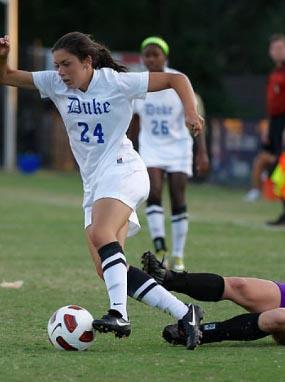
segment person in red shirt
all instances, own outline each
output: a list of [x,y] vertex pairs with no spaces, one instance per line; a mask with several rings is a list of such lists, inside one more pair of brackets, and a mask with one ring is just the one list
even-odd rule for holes
[[[275,67],[268,77],[267,88],[267,112],[270,120],[268,131],[262,138],[262,150],[255,160],[253,165],[252,182],[253,187],[248,193],[245,198],[246,201],[254,201],[260,197],[262,182],[261,180],[263,171],[272,168],[275,164],[284,147],[284,140],[285,136],[284,132],[285,124],[285,35],[281,34],[271,36],[269,47],[269,55],[275,65]],[[284,210],[280,217],[273,221],[267,223],[271,225],[285,225],[285,204],[283,201]]]

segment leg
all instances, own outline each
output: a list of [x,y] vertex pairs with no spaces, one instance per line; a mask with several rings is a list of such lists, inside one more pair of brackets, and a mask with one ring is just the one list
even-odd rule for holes
[[[94,327],[100,331],[114,331],[118,336],[130,334],[130,325],[128,321],[126,306],[127,302],[127,268],[126,259],[119,241],[119,234],[122,234],[121,240],[124,241],[124,236],[129,217],[132,211],[130,207],[118,200],[109,198],[99,200],[94,203],[92,211],[92,223],[87,229],[88,240],[90,249],[96,248],[96,251],[92,251],[93,257],[98,271],[103,273],[104,280],[108,291],[110,302],[110,313],[101,320],[94,320]],[[121,325],[116,324],[122,319]]]
[[187,174],[180,172],[173,173],[169,173],[168,176],[169,188],[172,211],[172,259],[171,261],[172,269],[180,272],[184,270],[183,255],[184,257],[184,249],[188,231],[188,217],[186,203],[186,194],[187,178]]
[[167,250],[165,240],[164,213],[163,208],[161,204],[163,185],[164,175],[164,170],[158,168],[154,168],[150,167],[152,168],[148,168],[148,172],[150,180],[150,192],[148,197],[147,202],[146,214],[151,237],[154,243],[155,250],[158,254],[161,260],[165,254]]
[[184,272],[180,274],[175,272],[166,270],[151,252],[147,252],[142,256],[143,269],[167,289],[173,291],[186,294],[191,297],[203,301],[217,301],[225,299],[233,302],[252,312],[260,312],[271,309],[280,307],[281,297],[280,290],[276,283],[271,281],[253,278],[231,277],[222,277],[216,274],[204,273],[190,273]]
[[249,341],[265,337],[269,334],[272,334],[277,343],[281,344],[285,344],[285,308],[278,308],[259,313],[254,313],[244,314],[223,322],[212,323],[208,323],[201,325],[200,330],[203,332],[202,343],[217,342],[217,341],[232,340],[238,341],[242,340]]
[[[185,332],[189,342],[189,348],[195,347],[198,342],[198,324],[201,319],[199,309],[192,306],[188,307],[159,285],[145,273],[133,267],[129,267],[129,272],[126,271],[126,261],[121,247],[117,240],[104,245],[107,240],[118,239],[121,232],[123,241],[126,235],[126,223],[123,218],[128,218],[130,212],[123,203],[113,199],[103,199],[96,202],[93,209],[93,223],[87,230],[91,242],[97,250],[102,263],[103,276],[107,287],[110,299],[110,313],[99,320],[94,320],[93,327],[100,331],[115,331],[116,335],[121,336],[130,334],[130,326],[127,320],[126,305],[127,283],[128,285],[128,294],[133,297],[146,303],[151,306],[167,311],[180,321],[181,326]],[[118,328],[118,316],[114,314],[114,311],[118,311],[123,319]],[[195,315],[194,324],[189,324],[189,320],[191,323]],[[98,257],[95,253],[95,261],[98,261]],[[97,264],[97,269],[101,267]]]
[[261,190],[262,186],[262,173],[270,166],[274,164],[276,160],[276,157],[269,152],[267,151],[262,151],[255,159],[254,161],[252,173],[252,184],[253,188],[260,190]]
[[224,278],[220,275],[208,273],[191,273],[185,272],[179,273],[167,270],[160,261],[159,262],[153,253],[149,252],[145,252],[142,257],[143,270],[154,278],[161,285],[168,290],[186,294],[191,297],[201,301],[217,301],[221,300],[224,292]]
[[283,308],[277,308],[279,309],[275,309],[264,312],[260,315],[259,320],[259,326],[262,330],[266,332],[271,333],[275,341],[279,344],[285,345],[285,309]]
[[255,159],[253,164],[252,175],[252,189],[247,193],[245,197],[245,201],[252,202],[256,200],[260,197],[261,193],[262,185],[262,173],[267,169],[275,163],[276,157],[273,155],[268,151],[262,151]]
[[199,324],[203,317],[202,310],[197,306],[192,304],[188,306],[183,303],[160,285],[159,285],[148,275],[137,268],[130,266],[128,273],[128,295],[153,307],[156,307],[170,314],[178,320],[178,326],[180,330],[185,338],[185,343],[188,349],[194,349],[199,341]]
[[[91,241],[91,240],[88,235],[89,234],[86,234],[87,246],[88,244],[89,251],[94,262],[98,276],[102,279],[104,279],[103,276],[101,261],[100,257],[96,248]],[[128,227],[128,223],[126,223],[124,227],[118,232],[118,241],[123,249],[124,249],[126,237],[127,237]]]
[[[246,313],[221,322],[211,322],[200,325],[199,329],[202,335],[200,342],[202,344],[226,341],[251,341],[266,337],[271,333],[269,331],[264,329],[260,323],[260,318],[263,313]],[[168,342],[176,345],[185,344],[185,337],[179,330],[178,325],[169,325],[164,328],[162,335],[164,339]]]
[[253,278],[229,277],[224,278],[225,283],[225,287],[224,292],[222,299],[229,300],[241,306],[247,310],[251,312],[261,312],[279,307],[281,300],[281,295],[280,290],[276,283],[271,281]]

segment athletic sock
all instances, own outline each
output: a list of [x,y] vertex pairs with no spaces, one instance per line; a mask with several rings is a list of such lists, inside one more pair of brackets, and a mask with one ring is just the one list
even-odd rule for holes
[[207,323],[200,325],[200,330],[202,334],[201,344],[208,343],[226,341],[250,341],[259,339],[268,336],[269,334],[259,329],[258,320],[260,313],[246,313],[248,314],[243,314],[222,322],[217,322]]
[[126,308],[127,302],[127,268],[126,259],[124,253],[118,241],[112,242],[100,248],[98,252],[101,259],[104,278],[108,293],[110,301],[110,310],[116,310],[121,313],[124,319],[128,320],[127,312]]
[[128,295],[139,301],[141,301],[150,306],[155,307],[168,313],[178,320],[185,316],[188,311],[188,307],[160,285],[157,284],[156,281],[147,274],[139,269],[135,267],[130,266],[128,272]]
[[172,226],[172,256],[174,257],[183,258],[185,244],[187,236],[188,230],[188,212],[187,214],[186,206],[182,206],[182,207],[174,209],[173,208],[171,221],[172,223],[171,228]]
[[168,290],[186,294],[191,297],[197,300],[204,301],[217,301],[221,300],[224,292],[224,279],[220,275],[208,273],[189,273],[187,272],[179,273],[172,271],[167,271],[162,285]]
[[146,209],[146,213],[150,234],[153,241],[156,252],[160,250],[165,250],[166,252],[165,237],[164,214],[164,210],[162,206],[158,204],[149,204]]

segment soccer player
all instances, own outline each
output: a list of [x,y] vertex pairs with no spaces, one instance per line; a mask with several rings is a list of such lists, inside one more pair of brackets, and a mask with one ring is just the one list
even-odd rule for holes
[[[151,252],[147,252],[142,256],[143,269],[168,290],[186,294],[192,298],[203,301],[214,301],[229,300],[241,306],[250,312],[222,322],[217,322],[207,323],[200,326],[202,334],[201,343],[217,342],[227,340],[253,340],[261,338],[271,334],[278,343],[285,344],[285,283],[255,278],[233,277],[223,277],[217,274],[205,273],[179,273],[167,270],[159,260]],[[178,329],[177,325],[168,325],[163,332],[163,337],[169,342],[176,344],[185,344],[185,339]]]
[[[185,123],[183,105],[176,92],[172,88],[154,93],[148,93],[145,99],[137,99],[134,103],[134,114],[128,135],[132,140],[136,140],[139,129],[139,151],[146,165],[150,179],[150,192],[147,200],[146,215],[151,236],[157,256],[166,263],[167,253],[167,246],[165,240],[164,211],[162,204],[162,194],[164,177],[167,176],[171,203],[172,250],[168,266],[175,271],[184,271],[184,248],[188,230],[188,218],[186,202],[186,189],[188,177],[192,175],[193,140]],[[180,73],[167,67],[169,48],[168,44],[161,37],[148,37],[141,44],[142,57],[144,64],[150,73]],[[199,175],[207,173],[209,165],[204,133],[203,132],[196,138],[197,146],[197,153],[196,162]]]
[[[254,162],[252,176],[252,188],[245,197],[246,201],[251,202],[256,200],[261,196],[262,174],[264,170],[272,168],[276,163],[280,154],[285,147],[284,137],[285,125],[285,35],[281,34],[276,34],[271,37],[269,45],[269,55],[275,66],[268,78],[267,89],[267,111],[270,119],[269,128],[267,133],[263,140],[262,150],[256,158]],[[268,225],[275,226],[285,226],[285,201],[282,200],[283,210],[279,217],[275,220],[267,222]]]
[[9,36],[0,39],[0,80],[2,84],[40,91],[41,97],[49,97],[54,103],[62,117],[69,137],[71,148],[79,166],[84,188],[83,206],[85,219],[85,227],[90,251],[95,262],[98,274],[104,279],[110,300],[110,311],[100,319],[94,319],[93,327],[102,332],[113,332],[120,337],[130,335],[131,328],[127,313],[127,294],[152,306],[168,312],[179,320],[179,325],[187,338],[187,348],[194,349],[198,341],[198,323],[201,318],[200,309],[192,305],[188,307],[158,284],[145,273],[134,267],[128,267],[123,249],[126,237],[135,233],[140,228],[135,209],[148,197],[149,187],[149,180],[145,165],[125,135],[132,116],[132,104],[134,99],[146,97],[146,93],[171,88],[177,92],[184,107],[186,125],[194,135],[199,135],[203,127],[203,119],[197,114],[193,89],[187,77],[176,73],[125,73],[126,68],[118,64],[113,60],[109,51],[103,46],[93,41],[89,36],[79,32],[71,32],[61,37],[52,48],[55,70],[51,71],[30,72],[12,69],[7,66],[7,59],[9,52]]

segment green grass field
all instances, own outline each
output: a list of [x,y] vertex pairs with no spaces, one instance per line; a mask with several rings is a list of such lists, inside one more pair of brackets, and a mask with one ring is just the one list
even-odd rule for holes
[[[129,312],[132,322],[133,332],[129,339],[119,340],[110,335],[97,335],[97,340],[89,352],[78,353],[56,351],[47,340],[46,326],[49,317],[57,308],[69,304],[78,304],[88,309],[96,317],[101,316],[108,307],[104,284],[97,277],[85,244],[81,206],[81,183],[78,175],[67,175],[45,172],[32,176],[0,173],[0,281],[24,280],[22,289],[14,290],[0,288],[0,354],[0,381],[42,382],[77,381],[91,382],[189,381],[193,382],[216,381],[285,381],[285,348],[275,345],[270,337],[251,343],[226,343],[205,345],[191,352],[182,347],[172,347],[161,339],[161,331],[164,325],[173,322],[173,318],[134,301],[129,300]],[[284,264],[285,260],[284,230],[273,230],[265,227],[263,221],[276,216],[280,210],[278,203],[261,202],[251,205],[242,202],[243,192],[205,185],[189,185],[188,202],[191,220],[189,235],[187,243],[187,267],[194,271],[207,271],[230,275],[248,275],[280,280],[285,280]],[[129,262],[139,266],[142,251],[152,248],[143,212],[141,211],[142,232],[128,241],[126,251]],[[241,313],[242,309],[228,302],[202,304],[206,313],[205,321],[223,319]],[[183,301],[188,302],[188,298],[181,295]]]

